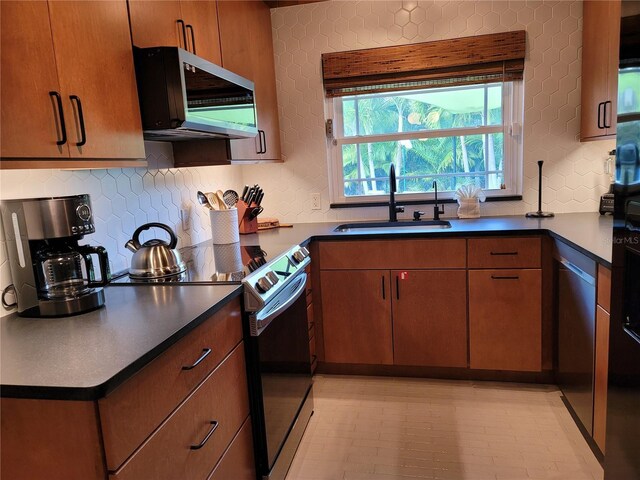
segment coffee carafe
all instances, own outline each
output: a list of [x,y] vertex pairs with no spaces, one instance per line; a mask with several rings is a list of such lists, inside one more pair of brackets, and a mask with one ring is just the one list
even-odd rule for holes
[[[85,235],[95,232],[89,195],[75,196],[3,201],[1,209],[11,271],[17,298],[18,314],[24,316],[62,316],[78,314],[101,307],[105,301],[103,288],[111,279],[107,252],[103,247],[77,244]],[[99,265],[96,270],[94,257]]]

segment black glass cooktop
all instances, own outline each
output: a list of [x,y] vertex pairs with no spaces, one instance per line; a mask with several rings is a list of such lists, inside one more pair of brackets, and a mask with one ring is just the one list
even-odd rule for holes
[[177,275],[152,279],[132,279],[125,273],[112,280],[111,285],[175,283],[188,284],[240,284],[243,278],[263,265],[269,260],[266,252],[258,245],[240,245],[239,243],[219,245],[214,245],[210,241],[179,249],[181,256],[187,267],[186,271]]

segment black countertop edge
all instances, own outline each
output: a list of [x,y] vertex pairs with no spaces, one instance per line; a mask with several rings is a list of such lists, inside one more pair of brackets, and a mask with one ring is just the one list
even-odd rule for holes
[[[352,208],[373,207],[379,207],[383,206],[388,207],[389,203],[389,202],[379,201],[375,202],[332,203],[331,202],[330,209]],[[485,202],[521,201],[523,197],[520,195],[510,195],[512,196],[487,197]],[[400,200],[396,201],[399,206],[412,205],[431,205],[436,203],[435,200],[409,200],[405,201]],[[457,203],[457,200],[453,199],[439,199],[437,203],[440,204],[450,204]]]
[[612,268],[611,262],[604,259],[595,254],[588,250],[572,242],[561,235],[549,230],[546,232],[552,237],[564,243],[574,249],[577,250],[596,262],[610,269]]
[[0,398],[14,398],[60,400],[85,401],[94,401],[104,397],[133,376],[153,360],[221,309],[230,301],[242,294],[242,288],[239,284],[238,287],[199,316],[145,354],[140,357],[108,380],[101,384],[90,387],[76,388],[40,386],[19,386],[2,384],[0,391]]

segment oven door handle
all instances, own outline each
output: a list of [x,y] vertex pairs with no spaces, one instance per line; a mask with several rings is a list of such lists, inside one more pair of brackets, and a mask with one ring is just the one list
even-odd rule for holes
[[275,302],[282,296],[286,296],[289,297],[274,310],[269,310],[265,316],[261,316],[261,312],[258,312],[251,317],[251,336],[258,336],[271,322],[274,319],[291,306],[302,294],[305,291],[307,275],[305,272],[301,272],[291,284],[291,286],[295,289],[293,293],[289,295],[289,287],[272,299],[270,303]]

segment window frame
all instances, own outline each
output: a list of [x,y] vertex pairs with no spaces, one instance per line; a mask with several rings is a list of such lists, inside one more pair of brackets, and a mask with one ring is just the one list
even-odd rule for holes
[[[331,204],[345,206],[352,204],[364,206],[369,203],[377,205],[388,200],[388,194],[376,195],[345,196],[342,157],[342,145],[409,139],[449,137],[459,135],[479,135],[478,129],[482,129],[482,133],[503,133],[503,166],[505,189],[483,190],[487,198],[522,196],[523,168],[523,143],[522,126],[524,114],[523,80],[502,82],[502,101],[503,121],[501,125],[447,129],[389,134],[365,135],[345,137],[342,122],[342,97],[325,97],[325,118],[332,121],[331,134],[327,133],[327,157],[329,180],[329,192]],[[397,192],[396,196],[397,202],[426,202],[434,200],[434,192],[408,193]],[[438,191],[438,199],[454,199],[454,192]],[[452,174],[439,174],[444,177]],[[485,84],[475,84],[480,86]]]

